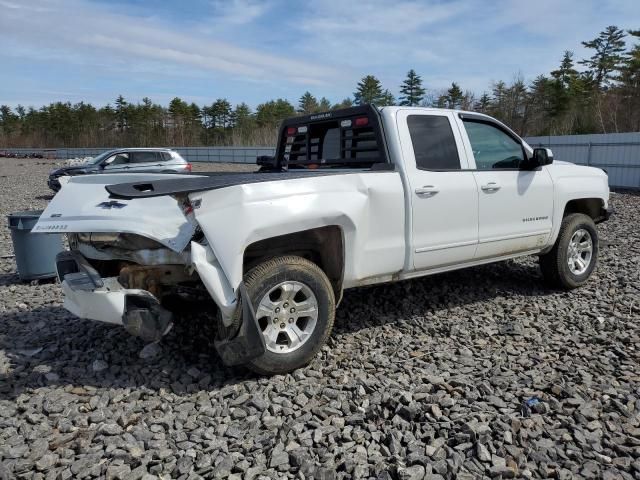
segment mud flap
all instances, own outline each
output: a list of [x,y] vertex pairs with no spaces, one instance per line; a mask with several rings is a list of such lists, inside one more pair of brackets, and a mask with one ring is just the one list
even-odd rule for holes
[[242,321],[237,333],[233,338],[215,341],[214,345],[224,364],[228,366],[232,366],[244,364],[250,360],[263,354],[266,350],[264,339],[259,326],[252,303],[249,296],[244,283],[241,283],[239,289],[242,301]]

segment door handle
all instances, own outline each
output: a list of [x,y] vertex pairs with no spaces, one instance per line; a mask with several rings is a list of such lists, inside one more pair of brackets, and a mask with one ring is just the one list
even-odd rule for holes
[[486,192],[490,192],[489,193],[498,191],[501,187],[498,183],[494,182],[489,182],[486,184],[481,186],[481,189]]
[[431,185],[426,185],[421,188],[417,188],[415,189],[415,193],[420,196],[432,196],[438,193],[439,191],[435,186]]

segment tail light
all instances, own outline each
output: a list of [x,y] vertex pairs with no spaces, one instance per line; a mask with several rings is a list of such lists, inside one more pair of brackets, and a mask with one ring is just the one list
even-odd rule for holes
[[357,127],[365,126],[368,125],[369,121],[368,117],[360,117],[355,119],[354,124]]
[[185,166],[186,171],[191,172],[192,172],[192,165],[191,163],[187,163]]

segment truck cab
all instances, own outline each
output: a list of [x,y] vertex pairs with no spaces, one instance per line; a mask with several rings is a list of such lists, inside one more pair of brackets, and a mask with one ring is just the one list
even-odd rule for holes
[[[438,268],[510,255],[537,253],[545,249],[558,232],[554,227],[562,218],[563,201],[578,184],[586,191],[599,192],[592,200],[599,204],[598,221],[606,215],[608,188],[606,175],[603,171],[572,165],[554,165],[548,155],[544,165],[535,159],[533,149],[510,129],[491,117],[475,113],[435,109],[396,107],[384,107],[381,112],[385,128],[397,134],[388,136],[389,147],[405,177],[412,236],[413,268],[417,270]],[[572,176],[571,186],[559,182],[568,175]]]

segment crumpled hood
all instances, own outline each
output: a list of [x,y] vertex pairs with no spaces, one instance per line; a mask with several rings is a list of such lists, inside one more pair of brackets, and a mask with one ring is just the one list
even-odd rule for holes
[[74,175],[80,173],[97,173],[101,170],[97,166],[91,165],[83,165],[81,166],[70,166],[62,167],[52,170],[50,173],[51,176],[70,175]]

